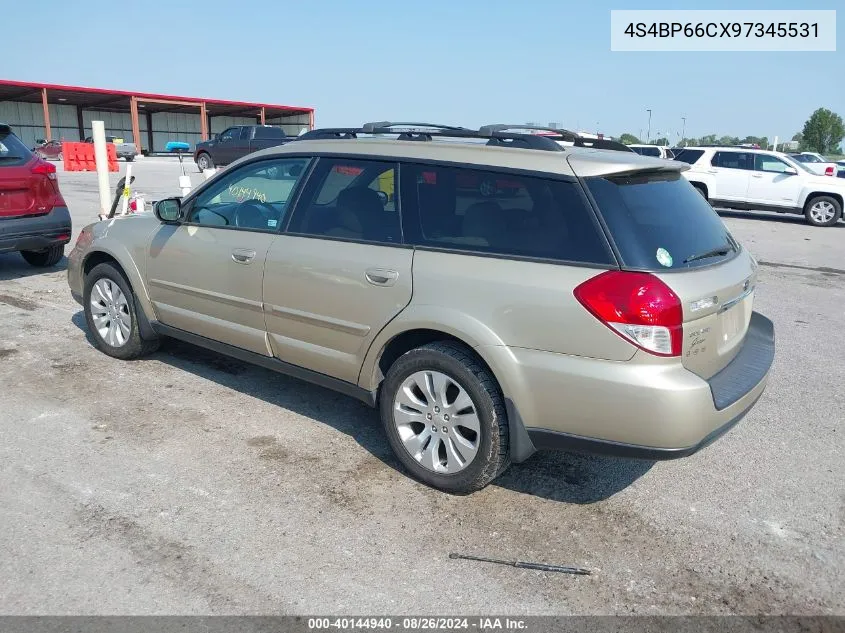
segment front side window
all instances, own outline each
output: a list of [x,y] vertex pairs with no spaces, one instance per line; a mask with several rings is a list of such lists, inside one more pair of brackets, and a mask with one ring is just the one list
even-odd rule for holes
[[655,147],[631,147],[637,153],[644,156],[660,157],[661,156],[659,148]]
[[309,235],[392,244],[402,244],[401,226],[395,192],[396,164],[388,162],[338,158],[322,158],[317,165],[289,226],[289,232]]
[[278,230],[285,218],[289,200],[293,191],[306,169],[309,158],[291,158],[257,162],[243,167],[216,182],[197,196],[192,205],[186,222],[207,226],[235,228],[274,232]]
[[728,151],[719,151],[715,153],[711,162],[712,166],[717,167],[731,169],[754,170],[754,155],[749,153]]
[[221,135],[219,141],[230,141],[234,140],[239,137],[240,132],[240,128],[234,127],[235,128],[230,128],[224,131]]
[[783,173],[791,167],[788,164],[776,157],[762,154],[757,154],[755,157],[755,170],[766,172]]
[[612,261],[594,217],[577,183],[531,176],[443,166],[403,165],[403,191],[408,188],[418,211],[418,218],[408,222],[409,235],[405,239],[419,245],[502,255],[521,256],[602,265]]

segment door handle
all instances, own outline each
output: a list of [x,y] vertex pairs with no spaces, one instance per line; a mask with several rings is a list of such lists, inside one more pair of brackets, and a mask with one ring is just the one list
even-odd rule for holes
[[370,284],[380,286],[390,286],[394,285],[400,274],[396,271],[387,269],[375,268],[366,270],[365,277]]
[[257,253],[253,250],[245,249],[236,249],[231,252],[231,257],[234,262],[241,264],[250,264],[254,259]]
[[762,178],[763,176],[762,174],[758,173],[754,173],[753,172],[752,177],[757,178]]

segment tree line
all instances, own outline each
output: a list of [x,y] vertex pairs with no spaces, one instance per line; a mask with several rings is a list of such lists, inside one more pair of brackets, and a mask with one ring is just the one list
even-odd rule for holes
[[[794,135],[791,140],[797,142],[799,146],[799,151],[811,151],[823,154],[843,154],[842,142],[845,135],[845,125],[841,116],[825,108],[818,108],[805,123],[801,132]],[[743,144],[757,145],[761,148],[770,148],[771,144],[767,136],[759,137],[750,135],[743,138],[725,135],[711,134],[697,138],[685,138],[680,141],[679,146],[712,145],[734,146]],[[619,138],[620,142],[627,144],[639,144],[647,142],[641,140],[631,133],[624,133]],[[664,145],[672,145],[666,136],[648,141],[647,144]],[[779,139],[779,144],[785,141]]]

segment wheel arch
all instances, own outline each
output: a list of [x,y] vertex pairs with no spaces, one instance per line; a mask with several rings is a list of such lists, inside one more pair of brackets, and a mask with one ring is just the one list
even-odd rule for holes
[[837,193],[820,191],[812,191],[806,196],[803,208],[806,212],[807,206],[811,203],[813,199],[820,197],[828,197],[832,198],[838,202],[841,209],[845,212],[845,202],[842,195]]
[[81,266],[83,285],[86,277],[97,265],[104,263],[111,263],[122,273],[133,292],[136,312],[141,337],[146,340],[151,340],[157,337],[152,327],[151,323],[157,319],[140,273],[127,251],[124,261],[133,262],[129,265],[125,265],[115,253],[105,249],[96,249],[86,254],[82,261]]
[[411,307],[387,325],[375,338],[366,357],[359,375],[359,386],[377,395],[385,375],[391,364],[403,354],[421,345],[440,340],[447,340],[463,344],[492,375],[504,397],[508,416],[511,459],[516,464],[531,456],[536,450],[528,435],[523,420],[531,414],[515,403],[515,394],[524,392],[521,375],[503,341],[487,325],[463,313],[432,306],[423,306],[417,308]]

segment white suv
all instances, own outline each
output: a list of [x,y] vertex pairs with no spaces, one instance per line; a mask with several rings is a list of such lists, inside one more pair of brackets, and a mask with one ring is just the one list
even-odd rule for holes
[[680,152],[676,159],[691,165],[683,174],[713,206],[801,214],[805,215],[808,223],[817,226],[832,226],[841,218],[845,195],[845,180],[816,175],[801,163],[784,154],[771,151],[731,147],[689,147]]
[[669,147],[656,145],[642,144],[632,144],[627,146],[635,152],[641,155],[659,158],[668,159],[674,158],[674,155],[672,151]]

